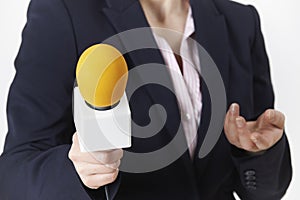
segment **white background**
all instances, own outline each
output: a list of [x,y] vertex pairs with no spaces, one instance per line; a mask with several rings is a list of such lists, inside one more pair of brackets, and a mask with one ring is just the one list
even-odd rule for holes
[[[238,0],[239,2],[247,4],[249,3],[255,6],[258,10],[261,16],[262,26],[271,63],[271,70],[276,97],[276,108],[286,114],[286,128],[290,143],[292,152],[294,174],[292,183],[284,199],[287,200],[294,200],[298,199],[299,191],[295,188],[300,185],[300,161],[299,157],[300,151],[300,126],[298,114],[300,110],[300,45],[300,14],[299,9],[300,5],[299,0]],[[21,32],[26,20],[26,12],[29,0],[10,0],[6,1],[2,0],[0,3],[0,92],[0,152],[2,151],[5,135],[7,131],[6,114],[6,102],[9,87],[14,75],[14,68],[13,63],[21,41]]]

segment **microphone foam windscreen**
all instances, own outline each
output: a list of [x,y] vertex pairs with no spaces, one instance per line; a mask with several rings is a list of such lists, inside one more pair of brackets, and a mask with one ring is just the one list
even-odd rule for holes
[[128,78],[128,70],[126,62],[124,58],[120,52],[114,47],[110,45],[104,44],[98,44],[90,47],[86,50],[82,54],[78,62],[76,70],[76,77],[78,86],[81,94],[85,101],[92,106],[98,108],[103,108],[112,106],[117,103],[118,103],[122,96],[123,96]]

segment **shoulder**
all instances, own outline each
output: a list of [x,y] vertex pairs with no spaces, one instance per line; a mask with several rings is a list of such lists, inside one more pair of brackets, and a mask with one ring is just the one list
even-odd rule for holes
[[232,19],[237,19],[235,20],[246,22],[243,20],[252,21],[255,19],[255,15],[257,15],[257,12],[253,5],[247,5],[233,1],[229,0],[213,0],[214,3],[219,13],[225,16],[225,18]]
[[254,38],[257,31],[260,27],[260,22],[259,15],[255,7],[251,5],[245,5],[234,1],[228,0],[213,0],[215,6],[219,14],[223,16],[226,22],[227,28],[232,31],[231,32],[239,35],[243,35],[247,37]]
[[36,21],[40,19],[47,20],[55,19],[56,20],[66,14],[66,8],[64,2],[64,0],[30,0],[30,4],[29,4],[27,16],[30,23],[31,19],[32,20]]
[[48,10],[55,10],[59,13],[61,9],[68,10],[66,11],[74,9],[80,11],[80,10],[84,10],[87,8],[101,9],[105,3],[105,1],[99,0],[31,0],[30,2],[29,9],[33,8],[34,9],[43,9],[47,8],[47,10],[43,10],[46,12]]
[[56,30],[60,27],[68,26],[70,28],[73,22],[72,22],[74,17],[84,18],[91,15],[91,13],[95,13],[94,11],[100,10],[103,5],[104,1],[100,0],[31,0],[28,8],[27,15],[27,24],[34,24],[38,26],[45,27],[50,27]]

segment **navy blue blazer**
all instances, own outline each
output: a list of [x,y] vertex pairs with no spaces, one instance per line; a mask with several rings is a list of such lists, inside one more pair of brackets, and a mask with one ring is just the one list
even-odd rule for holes
[[[32,0],[29,7],[27,23],[22,35],[23,39],[21,47],[15,62],[16,75],[10,89],[7,110],[9,128],[4,151],[0,158],[0,200],[71,200],[106,199],[104,188],[93,190],[84,187],[72,163],[67,157],[72,142],[71,138],[75,131],[72,112],[72,95],[75,78],[75,68],[79,57],[83,51],[91,45],[99,43],[117,33],[130,29],[149,26],[138,1],[131,0]],[[192,162],[186,150],[179,158],[169,165],[153,172],[141,173],[121,172],[117,181],[107,186],[106,194],[109,199],[132,200],[153,200],[174,199],[205,200],[234,199],[232,192],[236,191],[242,199],[267,200],[281,199],[290,183],[292,173],[289,146],[285,134],[275,146],[260,155],[252,155],[231,145],[222,133],[212,151],[205,157],[201,159],[196,156]],[[193,0],[191,3],[196,27],[195,38],[209,53],[217,65],[224,80],[227,98],[227,106],[236,101],[241,107],[241,114],[248,120],[255,119],[268,108],[273,108],[274,98],[270,77],[269,64],[260,27],[259,16],[253,6],[246,6],[226,0]],[[130,100],[133,121],[143,127],[150,122],[148,112],[152,104],[162,104],[168,115],[165,125],[159,133],[149,138],[142,139],[133,137],[132,146],[128,151],[135,152],[149,152],[160,148],[170,142],[177,131],[180,118],[176,97],[167,89],[156,84],[149,84],[135,91]],[[160,51],[153,49],[143,49],[125,54],[129,69],[145,63],[164,63]],[[211,115],[210,98],[204,82],[202,82],[203,108],[201,122],[198,134],[198,152],[205,136]],[[167,73],[161,73],[165,78],[169,78]],[[152,37],[151,33],[144,37]]]

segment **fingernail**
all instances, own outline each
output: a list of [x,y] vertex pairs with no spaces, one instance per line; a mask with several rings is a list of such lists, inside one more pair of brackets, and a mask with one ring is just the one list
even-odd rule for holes
[[269,120],[272,120],[275,114],[273,110],[271,110],[268,112],[268,116]]
[[257,143],[257,138],[255,136],[251,136],[250,139],[255,143]]
[[234,114],[236,111],[236,105],[234,104],[232,104],[230,109],[232,114]]
[[236,123],[237,127],[242,128],[244,124],[243,119],[241,118],[236,118]]

